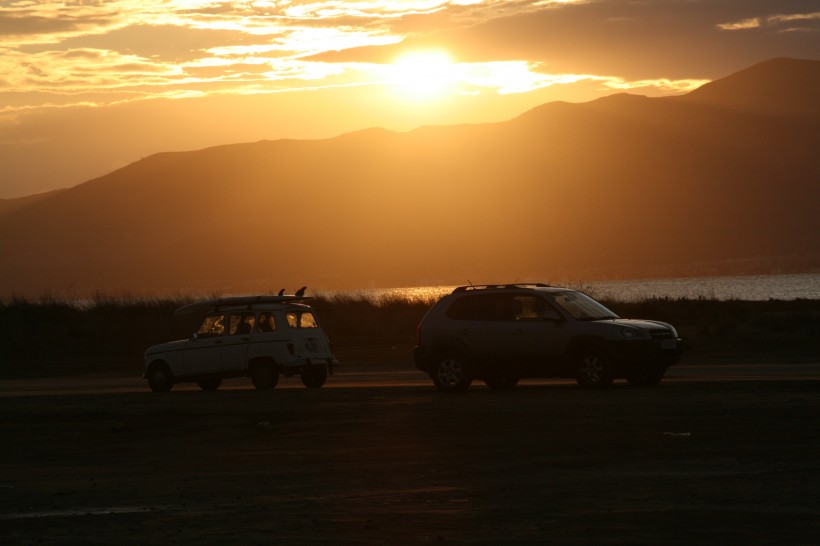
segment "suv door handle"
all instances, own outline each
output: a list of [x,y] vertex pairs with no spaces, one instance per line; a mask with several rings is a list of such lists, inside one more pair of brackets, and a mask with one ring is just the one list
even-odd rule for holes
[[523,329],[516,329],[511,333],[514,335],[523,335],[524,333]]
[[218,340],[214,340],[214,344],[221,344],[222,342],[222,340],[220,339],[216,339]]

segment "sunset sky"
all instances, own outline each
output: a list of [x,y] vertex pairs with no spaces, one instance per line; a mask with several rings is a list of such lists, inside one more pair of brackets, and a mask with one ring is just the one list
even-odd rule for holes
[[374,126],[403,131],[423,125],[493,122],[510,119],[539,104],[556,100],[580,102],[619,92],[658,96],[679,94],[763,60],[780,57],[820,59],[820,2],[813,0],[409,0],[402,1],[266,0],[236,2],[196,0],[82,0],[65,2],[2,0],[0,4],[0,198],[18,197],[77,184],[157,152],[188,150],[214,145],[286,138],[324,138]]

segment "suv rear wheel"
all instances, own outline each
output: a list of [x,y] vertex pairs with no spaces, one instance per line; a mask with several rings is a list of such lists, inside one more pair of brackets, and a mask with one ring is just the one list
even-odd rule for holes
[[438,355],[435,361],[435,365],[431,377],[434,383],[439,390],[446,392],[462,392],[468,389],[472,381],[472,375],[469,368],[469,365],[463,355],[455,351],[447,351]]
[[614,372],[610,357],[606,353],[603,349],[593,346],[587,346],[580,349],[577,354],[577,358],[576,379],[579,385],[586,388],[597,388],[606,387],[612,384],[614,377]]

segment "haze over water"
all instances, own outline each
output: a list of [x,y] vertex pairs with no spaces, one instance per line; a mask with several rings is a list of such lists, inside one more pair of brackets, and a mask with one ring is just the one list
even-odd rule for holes
[[[769,300],[820,299],[820,274],[790,274],[786,275],[770,275],[652,279],[588,282],[555,282],[550,284],[583,290],[597,298],[621,301],[638,301],[651,298],[738,300]],[[319,291],[316,295],[331,296],[335,295],[361,297],[377,300],[399,297],[411,300],[423,300],[434,299],[452,291],[456,286],[426,286],[428,287],[376,288],[340,291]]]

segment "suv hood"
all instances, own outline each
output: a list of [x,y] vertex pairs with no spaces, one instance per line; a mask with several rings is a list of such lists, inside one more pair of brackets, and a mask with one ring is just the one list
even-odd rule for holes
[[598,322],[610,322],[614,324],[649,330],[656,330],[661,329],[675,331],[673,327],[669,324],[664,322],[650,320],[628,319],[618,318],[620,319],[612,319]]

